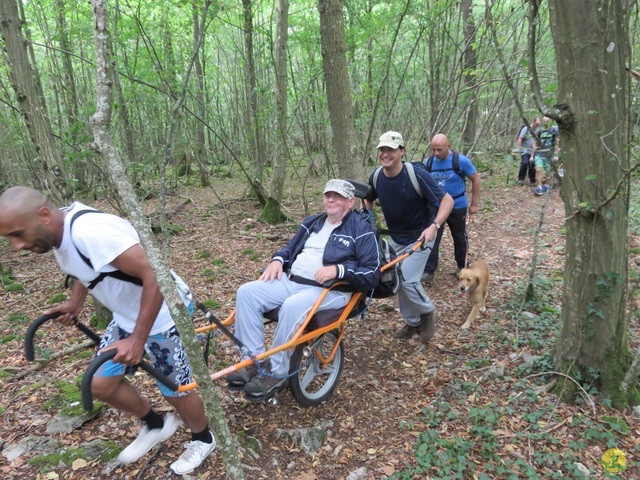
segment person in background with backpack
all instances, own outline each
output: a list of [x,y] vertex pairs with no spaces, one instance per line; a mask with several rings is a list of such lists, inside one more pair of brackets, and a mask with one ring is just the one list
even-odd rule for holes
[[[135,440],[118,455],[120,463],[134,463],[156,445],[172,437],[181,423],[174,414],[159,415],[123,376],[132,372],[147,350],[154,366],[177,384],[184,385],[191,382],[191,371],[180,336],[161,293],[148,260],[133,226],[125,219],[98,211],[78,217],[71,234],[71,220],[77,212],[90,208],[78,202],[60,210],[42,193],[29,187],[17,186],[8,189],[0,197],[0,235],[8,238],[14,249],[43,254],[52,250],[61,269],[75,278],[69,300],[45,312],[63,314],[55,320],[65,325],[73,325],[81,312],[91,284],[91,295],[113,313],[113,319],[105,330],[98,353],[117,347],[117,355],[99,368],[92,380],[92,393],[96,398],[137,417],[143,425]],[[185,444],[185,452],[170,467],[175,474],[183,475],[192,472],[206,459],[216,446],[215,438],[209,428],[202,400],[196,390],[180,394],[157,382],[162,394],[177,411],[192,432],[192,441]],[[122,277],[140,280],[136,284]],[[89,260],[88,265],[81,255]]]
[[381,136],[377,147],[380,166],[369,176],[369,184],[373,189],[372,197],[364,201],[366,206],[371,211],[374,201],[378,198],[390,235],[390,243],[397,254],[401,255],[416,243],[422,241],[426,249],[416,251],[402,262],[402,272],[403,280],[398,293],[400,312],[406,324],[395,333],[394,337],[400,339],[410,338],[417,333],[421,342],[426,343],[434,336],[436,329],[436,314],[434,305],[421,284],[421,277],[438,230],[447,219],[454,203],[450,195],[437,185],[432,176],[424,169],[423,165],[404,162],[405,144],[401,134],[390,130]]
[[520,153],[521,159],[521,163],[518,174],[518,185],[523,185],[528,172],[529,181],[532,186],[536,184],[536,170],[532,152],[535,140],[534,133],[536,128],[540,125],[541,121],[540,117],[536,117],[530,125],[533,130],[531,130],[525,125],[521,128],[516,141],[516,147]]
[[[466,156],[450,149],[451,146],[445,134],[439,133],[431,141],[431,147],[433,154],[424,161],[426,169],[442,189],[450,194],[454,201],[454,206],[446,221],[453,239],[454,247],[454,257],[457,265],[456,276],[462,268],[466,268],[467,264],[468,241],[466,227],[467,209],[471,215],[478,212],[481,186],[480,177],[471,161]],[[444,225],[440,225],[422,279],[426,283],[433,282],[439,259],[439,247],[444,230]],[[471,179],[471,203],[468,202],[466,190],[466,178]]]
[[542,122],[542,126],[536,130],[536,140],[533,147],[532,152],[534,159],[536,171],[536,186],[535,195],[540,196],[548,192],[548,187],[546,184],[546,176],[551,170],[551,162],[557,160],[557,156],[559,152],[559,128],[555,125],[551,125],[551,119],[547,117],[543,117]]

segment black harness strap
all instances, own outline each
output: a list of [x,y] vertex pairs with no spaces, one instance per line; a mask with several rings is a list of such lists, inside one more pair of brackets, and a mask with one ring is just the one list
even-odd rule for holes
[[313,280],[307,279],[303,277],[291,274],[290,273],[289,278],[290,280],[296,283],[323,288],[323,286],[317,282]]
[[[142,286],[143,284],[141,279],[117,270],[110,272],[105,272],[99,273],[97,277],[92,280],[87,287],[90,290],[94,288],[103,280],[108,277],[111,277],[123,281],[135,284],[135,285]],[[71,217],[69,229],[71,242],[75,249],[86,265],[93,269],[94,268],[89,258],[80,252],[80,251],[73,241],[72,230],[73,225],[76,219],[85,214],[90,213],[106,213],[99,210],[91,210],[85,209],[77,212]]]
[[422,230],[418,231],[410,230],[401,230],[381,229],[377,229],[377,233],[380,235],[406,235],[413,236],[418,235],[418,236],[422,234]]

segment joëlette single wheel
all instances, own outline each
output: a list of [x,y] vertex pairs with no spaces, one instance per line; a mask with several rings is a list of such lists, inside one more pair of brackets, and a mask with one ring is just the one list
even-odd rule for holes
[[295,400],[303,406],[316,406],[325,401],[333,392],[337,386],[344,365],[344,346],[340,341],[333,359],[324,366],[320,358],[329,358],[339,338],[339,330],[334,330],[314,339],[310,345],[302,344],[296,347],[290,361],[290,372],[297,372],[290,377],[289,388]]

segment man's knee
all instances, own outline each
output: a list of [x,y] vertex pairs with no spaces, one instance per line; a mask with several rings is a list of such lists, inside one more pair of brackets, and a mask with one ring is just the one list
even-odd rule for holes
[[263,282],[257,280],[255,281],[247,282],[239,287],[236,293],[236,303],[246,301],[251,301],[255,296],[255,291],[259,288],[266,284]]
[[107,401],[114,393],[120,383],[122,379],[121,377],[110,377],[94,376],[91,383],[91,391],[93,396],[99,400],[103,401]]

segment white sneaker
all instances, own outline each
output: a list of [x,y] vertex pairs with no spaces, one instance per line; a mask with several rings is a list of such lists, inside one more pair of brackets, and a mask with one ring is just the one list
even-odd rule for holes
[[216,440],[211,432],[212,439],[212,443],[210,444],[199,441],[190,441],[185,444],[185,451],[178,460],[171,464],[170,468],[175,474],[184,475],[192,472],[201,465],[204,460],[209,456],[216,446]]
[[141,429],[136,439],[118,455],[118,461],[123,464],[131,463],[136,461],[148,452],[153,447],[169,438],[175,433],[181,422],[177,416],[170,414],[164,415],[164,424],[162,429],[149,429],[145,424]]

